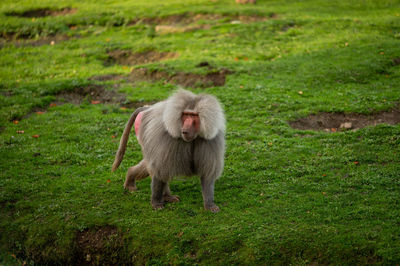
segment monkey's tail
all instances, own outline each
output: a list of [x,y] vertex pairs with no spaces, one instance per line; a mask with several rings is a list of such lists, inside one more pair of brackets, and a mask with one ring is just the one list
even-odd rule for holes
[[116,153],[114,162],[112,166],[112,172],[114,172],[119,166],[123,159],[125,153],[128,140],[131,129],[135,121],[138,114],[148,108],[148,106],[144,106],[146,107],[141,107],[135,110],[132,114],[126,125],[123,133],[121,137],[119,147],[117,153]]

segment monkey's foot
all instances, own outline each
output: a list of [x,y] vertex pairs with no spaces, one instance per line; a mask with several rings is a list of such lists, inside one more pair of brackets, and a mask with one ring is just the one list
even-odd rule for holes
[[130,192],[136,191],[137,189],[136,185],[124,185],[124,188]]
[[152,203],[152,206],[154,210],[159,210],[164,209],[164,203],[163,202],[161,203]]
[[215,204],[210,206],[205,206],[205,209],[210,211],[214,213],[216,213],[220,211],[220,208],[216,205]]
[[180,200],[179,196],[175,195],[164,195],[163,198],[164,201],[167,202],[172,203],[179,202]]

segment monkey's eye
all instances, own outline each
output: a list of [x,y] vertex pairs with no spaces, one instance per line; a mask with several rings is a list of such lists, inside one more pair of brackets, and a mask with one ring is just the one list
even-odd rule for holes
[[198,116],[200,115],[196,112],[190,111],[185,111],[181,114],[184,116]]

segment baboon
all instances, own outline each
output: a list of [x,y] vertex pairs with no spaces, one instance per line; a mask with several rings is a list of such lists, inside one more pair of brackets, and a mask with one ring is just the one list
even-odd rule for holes
[[224,164],[225,142],[225,119],[223,109],[216,98],[207,94],[201,94],[197,95],[187,90],[180,89],[167,99],[151,106],[138,108],[131,116],[125,127],[112,168],[112,172],[117,169],[123,158],[131,128],[134,124],[137,138],[142,150],[143,158],[138,164],[128,169],[124,186],[129,191],[137,190],[135,182],[150,175],[152,179],[151,186],[152,191],[151,202],[154,209],[163,209],[165,202],[178,202],[180,197],[170,194],[169,182],[176,176],[186,176],[199,175],[201,182],[204,208],[213,212],[218,212],[219,208],[214,202],[214,182],[222,173]]

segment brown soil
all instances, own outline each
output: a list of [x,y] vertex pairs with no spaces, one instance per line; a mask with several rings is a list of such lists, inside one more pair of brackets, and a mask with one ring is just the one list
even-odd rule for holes
[[323,130],[328,132],[332,132],[348,130],[356,130],[368,126],[374,126],[378,124],[385,124],[394,125],[400,123],[400,109],[397,108],[392,110],[369,115],[352,113],[321,113],[298,119],[298,120],[289,122],[289,125],[293,128],[303,130],[312,130],[319,131]]
[[185,13],[183,14],[179,14],[162,17],[137,19],[130,22],[128,25],[132,25],[140,23],[156,25],[178,25],[176,24],[186,25],[196,23],[200,21],[214,21],[224,19],[229,19],[233,21],[238,20],[244,23],[250,23],[254,22],[268,20],[266,19],[276,18],[277,16],[276,14],[272,13],[266,16],[250,15],[245,15],[233,16],[217,14],[201,14]]
[[202,88],[218,86],[223,86],[225,83],[227,74],[231,74],[232,72],[226,69],[223,69],[219,71],[211,72],[205,75],[203,75],[192,73],[179,72],[175,74],[170,74],[166,72],[158,70],[151,70],[144,68],[135,69],[130,73],[129,78],[130,81],[153,81],[164,80],[165,82],[180,85],[184,87],[200,87]]
[[118,258],[119,254],[122,250],[121,249],[123,246],[123,240],[116,227],[108,225],[108,226],[97,227],[80,232],[76,232],[76,243],[77,247],[75,257],[75,262],[80,264],[93,265],[112,265],[119,262],[122,258]]
[[16,11],[6,13],[7,16],[14,16],[23,17],[34,18],[50,16],[61,16],[75,13],[78,9],[67,7],[66,8],[58,9],[45,8],[33,9],[21,12],[14,12]]
[[157,25],[155,28],[156,32],[162,34],[174,33],[178,33],[194,31],[202,29],[207,29],[211,28],[211,25],[204,24],[204,25],[189,26],[179,25]]
[[[118,104],[122,107],[125,107],[131,109],[135,109],[139,107],[147,105],[152,105],[158,101],[127,101],[125,94],[119,93],[112,90],[106,90],[103,86],[99,85],[90,85],[86,87],[78,87],[72,90],[63,91],[57,94],[57,100],[56,104],[62,104],[66,102],[74,104],[80,104],[84,102],[100,104],[101,103],[105,103]],[[33,110],[36,111],[44,111],[42,110]]]
[[186,24],[190,24],[196,22],[200,20],[218,20],[224,17],[218,14],[199,14],[185,13],[183,14],[179,14],[162,17],[149,18],[145,18],[137,19],[132,21],[127,25],[133,25],[139,23],[147,24],[160,25]]
[[0,48],[7,46],[23,47],[28,46],[36,46],[51,45],[55,45],[61,42],[69,40],[73,38],[77,38],[80,36],[71,37],[64,35],[47,36],[39,38],[40,39],[30,40],[31,36],[22,36],[14,34],[8,34],[1,37],[3,37],[2,41],[0,38]]
[[107,66],[115,64],[124,65],[135,65],[161,61],[166,59],[177,58],[178,54],[171,52],[166,52],[148,51],[137,53],[133,53],[128,50],[122,50],[119,49],[108,52],[108,57],[105,62]]
[[116,103],[121,104],[126,102],[125,94],[118,93],[112,90],[108,90],[103,87],[105,86],[97,85],[90,85],[85,87],[77,87],[72,90],[68,90],[62,91],[56,95],[58,101],[57,103],[61,104],[65,102],[76,104],[80,104],[86,101],[90,103],[94,101],[101,103]]
[[124,79],[124,77],[118,74],[107,74],[103,75],[98,75],[90,77],[89,80],[104,81],[115,80],[119,80]]
[[159,101],[132,101],[134,102],[130,102],[123,104],[120,105],[123,107],[125,107],[131,109],[136,109],[143,106],[147,106],[152,105],[158,102]]

